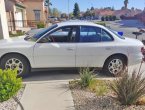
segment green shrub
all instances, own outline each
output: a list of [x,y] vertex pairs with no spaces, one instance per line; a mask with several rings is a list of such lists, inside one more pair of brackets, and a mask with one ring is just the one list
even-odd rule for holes
[[106,23],[104,22],[97,22],[95,23],[101,25],[106,26]]
[[0,70],[0,102],[6,101],[11,98],[15,96],[22,86],[22,80],[21,78],[17,78],[17,71],[15,70],[3,70],[5,71]]
[[123,77],[119,79],[114,81],[113,83],[109,84],[110,89],[113,90],[113,91],[116,95],[117,96],[116,99],[123,105],[129,105],[136,104],[137,100],[143,96],[145,95],[145,78],[142,78],[142,73],[138,73],[135,71],[134,70],[132,74],[126,73],[122,76]]
[[108,18],[110,22],[111,21],[113,20],[113,16],[110,15]]
[[14,34],[10,32],[10,34],[9,32],[10,37],[16,37],[24,35],[25,33],[19,30]]
[[101,18],[101,21],[104,21],[105,19],[103,15]]
[[40,28],[44,28],[45,26],[46,25],[42,22],[38,22],[40,23],[37,23],[37,28],[39,29]]
[[81,87],[88,87],[93,79],[95,78],[95,75],[93,75],[94,71],[91,71],[90,68],[81,68],[80,71],[80,83]]
[[97,96],[102,96],[109,92],[109,89],[105,81],[103,80],[99,80],[95,79],[97,80],[92,80],[89,86],[89,90],[90,90],[95,93],[96,93]]
[[107,17],[106,15],[105,20],[108,21],[109,19],[108,15]]
[[115,16],[113,16],[113,21],[117,20],[117,17]]

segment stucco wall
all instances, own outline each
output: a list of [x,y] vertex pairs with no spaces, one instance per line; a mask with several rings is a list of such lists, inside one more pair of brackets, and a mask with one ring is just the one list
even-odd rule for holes
[[23,2],[26,7],[26,10],[27,20],[35,20],[35,17],[34,10],[41,10],[40,17],[40,18],[41,21],[45,21],[45,16],[43,8],[43,2],[38,0],[39,1],[35,0],[37,1],[33,1],[29,0],[31,1],[28,0],[27,2],[27,0]]
[[3,39],[8,39],[9,37],[8,29],[7,20],[6,13],[4,0],[0,0],[0,39],[5,38]]

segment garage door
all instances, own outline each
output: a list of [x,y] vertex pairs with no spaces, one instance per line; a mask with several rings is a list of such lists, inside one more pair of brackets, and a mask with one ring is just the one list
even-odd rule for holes
[[16,17],[16,27],[23,27],[23,20],[22,22],[23,18],[23,15],[21,10],[20,10],[18,11],[17,11],[15,15]]

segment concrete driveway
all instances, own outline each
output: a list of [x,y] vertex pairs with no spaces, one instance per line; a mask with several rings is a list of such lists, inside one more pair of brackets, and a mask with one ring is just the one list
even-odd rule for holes
[[[78,78],[79,75],[78,75],[77,71],[73,70],[57,71],[53,70],[55,71],[39,71],[30,73],[30,75],[26,78],[23,80],[26,85],[23,95],[21,99],[21,103],[23,104],[25,110],[74,110],[74,106],[73,99],[71,95],[71,92],[68,86],[69,79],[70,80]],[[21,110],[19,106],[17,109],[17,110]]]
[[[24,93],[21,99],[21,103],[23,104],[25,110],[75,110],[72,95],[71,97],[71,92],[68,86],[68,82],[71,80],[80,78],[79,77],[79,75],[77,71],[75,70],[61,70],[59,71],[53,70],[49,71],[42,71],[32,72],[28,77],[24,79],[24,83],[26,84],[26,89],[25,87]],[[135,65],[130,67],[129,66],[129,71],[131,71],[134,69],[138,69],[140,65]],[[97,77],[102,78],[115,78],[113,77],[109,77],[105,75],[99,74],[98,73]],[[145,64],[143,64],[142,67],[141,71],[144,71],[145,69]],[[21,110],[18,106],[17,110]]]

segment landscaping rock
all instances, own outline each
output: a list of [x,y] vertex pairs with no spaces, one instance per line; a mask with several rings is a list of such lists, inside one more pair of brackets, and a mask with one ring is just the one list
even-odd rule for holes
[[122,106],[114,100],[108,95],[102,96],[96,96],[96,94],[94,93],[88,92],[90,91],[83,90],[76,88],[78,89],[74,88],[76,89],[70,89],[72,90],[72,94],[74,101],[75,109],[78,110],[145,110],[145,106],[134,106],[136,105],[130,106]]

